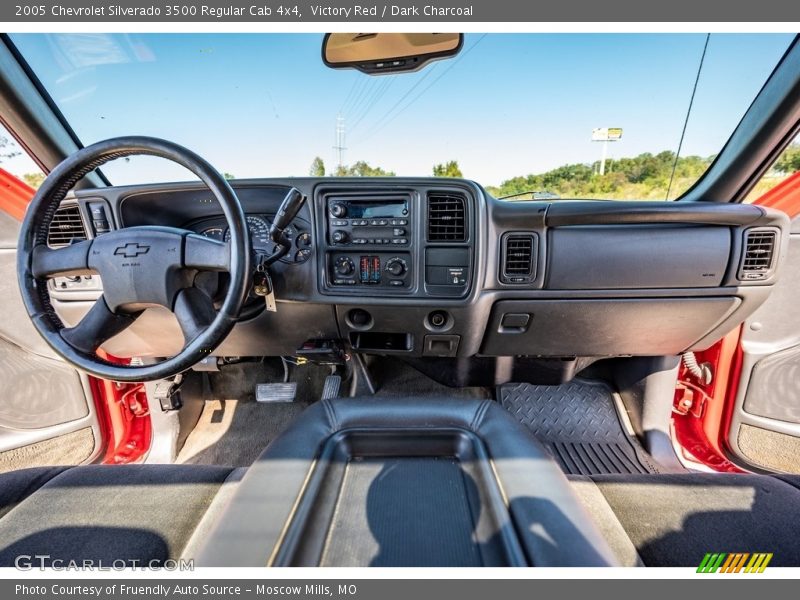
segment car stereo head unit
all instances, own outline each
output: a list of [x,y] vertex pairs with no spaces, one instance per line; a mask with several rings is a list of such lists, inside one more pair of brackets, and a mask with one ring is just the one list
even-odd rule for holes
[[391,245],[395,247],[405,247],[410,245],[411,208],[409,198],[398,195],[398,197],[368,198],[355,198],[331,197],[327,198],[327,209],[329,244],[337,246],[366,245]]
[[410,215],[409,202],[407,198],[358,199],[344,199],[332,197],[328,199],[328,206],[331,217],[339,219],[406,218]]

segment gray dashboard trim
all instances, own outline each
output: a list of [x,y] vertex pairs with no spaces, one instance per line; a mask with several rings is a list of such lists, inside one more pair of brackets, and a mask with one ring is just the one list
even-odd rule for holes
[[[277,277],[279,319],[282,308],[294,305],[328,305],[332,310],[317,313],[326,321],[317,331],[336,332],[347,339],[350,330],[344,317],[351,308],[367,308],[374,318],[372,332],[395,333],[398,326],[414,337],[412,357],[422,352],[424,336],[432,333],[426,324],[426,316],[434,309],[449,311],[451,319],[446,333],[460,337],[457,354],[458,358],[479,355],[492,308],[500,300],[673,299],[727,297],[742,300],[735,310],[720,323],[708,323],[708,330],[692,347],[705,347],[732,329],[764,301],[777,274],[764,281],[750,284],[736,281],[735,275],[744,227],[768,225],[788,231],[788,219],[778,211],[753,206],[660,202],[584,201],[503,202],[490,197],[477,183],[464,180],[427,178],[290,178],[233,181],[234,188],[248,191],[245,195],[258,197],[258,189],[269,189],[267,204],[278,204],[281,190],[294,185],[310,199],[301,216],[314,225],[317,248],[311,260],[293,267],[290,278]],[[386,194],[399,190],[457,189],[474,198],[472,241],[474,245],[473,285],[464,298],[435,297],[423,294],[374,297],[320,292],[321,268],[319,239],[322,216],[318,215],[317,197],[321,190],[332,188],[378,190]],[[596,289],[546,289],[551,259],[548,237],[551,230],[585,226],[651,228],[663,225],[673,228],[702,226],[719,227],[728,231],[731,249],[728,267],[720,286],[686,287],[677,279],[660,283],[652,278],[646,288],[593,285]],[[535,280],[523,286],[499,282],[501,236],[508,231],[537,233],[540,240]],[[221,348],[236,348],[240,355],[291,354],[296,337],[281,346],[268,321],[258,317],[238,324],[230,341]],[[120,200],[151,194],[203,189],[200,183],[173,184],[78,191],[77,198],[104,196],[109,202],[119,223]],[[300,314],[295,310],[283,310],[283,316]],[[782,261],[788,236],[783,234]],[[418,210],[417,223],[422,226],[422,216]],[[260,206],[259,212],[269,212],[269,207]],[[421,252],[425,245],[417,244],[416,252]],[[581,355],[581,349],[576,346],[574,354]],[[187,221],[199,215],[185,215]],[[398,309],[405,318],[397,319]]]

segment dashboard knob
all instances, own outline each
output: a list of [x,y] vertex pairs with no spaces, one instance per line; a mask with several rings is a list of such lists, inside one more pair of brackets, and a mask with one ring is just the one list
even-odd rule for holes
[[387,263],[386,268],[387,272],[394,276],[401,276],[405,274],[407,269],[407,266],[404,260],[397,258],[393,258]]
[[351,259],[347,257],[340,257],[335,261],[334,266],[335,272],[339,275],[345,276],[353,274],[355,271],[355,265]]
[[341,203],[335,203],[331,205],[330,210],[331,215],[337,218],[341,218],[347,215],[347,209],[345,205]]
[[335,243],[343,243],[348,240],[348,236],[346,232],[337,230],[333,232],[332,237],[332,241]]

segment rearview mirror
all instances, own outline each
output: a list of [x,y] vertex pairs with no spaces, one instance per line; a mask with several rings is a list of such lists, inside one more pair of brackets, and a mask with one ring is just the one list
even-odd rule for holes
[[324,63],[330,68],[354,68],[371,75],[415,71],[432,61],[454,56],[461,50],[463,43],[463,34],[457,33],[329,33],[324,37],[322,53]]

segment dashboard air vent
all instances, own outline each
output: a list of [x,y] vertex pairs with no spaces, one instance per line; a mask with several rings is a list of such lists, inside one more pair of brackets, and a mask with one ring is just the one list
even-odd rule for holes
[[769,229],[752,229],[745,232],[744,247],[739,272],[739,279],[744,281],[761,280],[767,278],[772,268],[777,242],[777,232]]
[[504,283],[528,283],[535,279],[536,266],[537,235],[529,233],[509,233],[504,236],[502,242],[502,254],[501,275]]
[[79,205],[70,205],[58,209],[49,228],[48,235],[48,245],[53,248],[57,248],[70,245],[72,243],[79,241],[83,241],[87,239],[86,231],[81,217]]
[[466,200],[464,196],[456,194],[436,192],[428,195],[428,240],[436,242],[466,242]]

